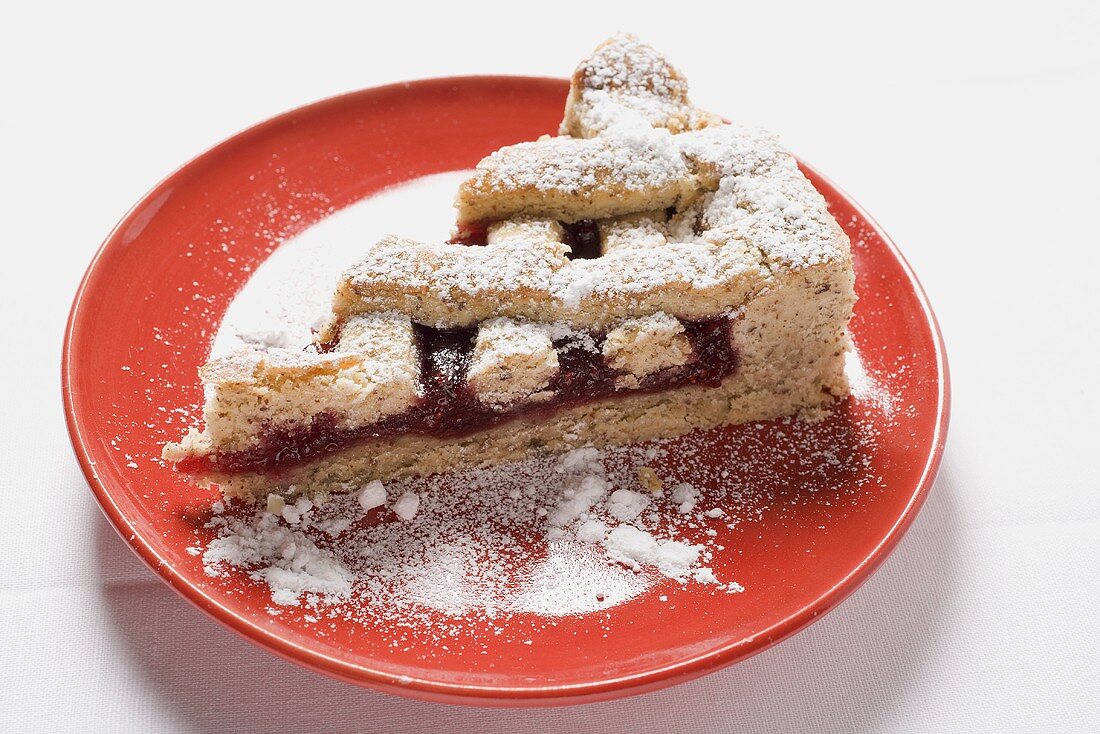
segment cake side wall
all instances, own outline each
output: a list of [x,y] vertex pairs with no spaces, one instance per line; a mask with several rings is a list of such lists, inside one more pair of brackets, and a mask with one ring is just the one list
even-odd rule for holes
[[272,492],[290,496],[351,490],[372,479],[389,480],[480,466],[487,466],[589,446],[622,445],[659,437],[683,435],[692,431],[795,414],[815,416],[849,392],[844,367],[848,338],[846,329],[854,299],[850,259],[840,258],[815,267],[782,271],[773,275],[767,288],[747,304],[730,329],[740,354],[740,368],[717,388],[690,386],[659,393],[615,398],[562,411],[548,420],[517,420],[496,428],[456,439],[435,439],[419,435],[399,437],[353,446],[276,475],[246,474],[207,478],[230,496],[258,498]]

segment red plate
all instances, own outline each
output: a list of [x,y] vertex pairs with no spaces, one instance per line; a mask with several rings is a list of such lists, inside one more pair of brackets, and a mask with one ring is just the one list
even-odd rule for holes
[[[115,228],[91,264],[75,298],[65,339],[62,372],[67,421],[77,456],[104,512],[127,543],[172,587],[218,622],[285,658],[352,683],[419,698],[475,704],[538,705],[594,701],[658,689],[734,663],[784,639],[838,604],[878,567],[913,520],[933,480],[943,448],[948,414],[948,380],[942,342],[931,309],[914,276],[892,242],[858,206],[815,170],[804,168],[853,240],[859,298],[852,329],[865,374],[859,393],[821,427],[779,422],[716,432],[714,456],[728,461],[750,447],[774,454],[775,499],[756,520],[720,532],[727,550],[711,565],[746,585],[744,594],[716,593],[696,584],[680,589],[671,581],[607,611],[558,619],[556,627],[517,616],[508,634],[494,636],[474,618],[458,625],[447,651],[389,647],[391,629],[347,623],[321,633],[294,610],[272,618],[266,589],[241,574],[212,580],[186,548],[195,542],[194,513],[215,495],[192,487],[158,460],[161,445],[194,423],[202,391],[195,376],[229,301],[278,243],[335,211],[392,184],[433,173],[469,168],[490,150],[556,130],[568,85],[562,80],[477,76],[400,84],[336,97],[285,114],[239,134],[184,166],[152,190]],[[823,471],[819,452],[855,451],[855,464]],[[813,451],[779,452],[794,432],[814,442]],[[658,602],[658,594],[676,594],[674,604]],[[864,445],[850,440],[857,434],[874,438]]]

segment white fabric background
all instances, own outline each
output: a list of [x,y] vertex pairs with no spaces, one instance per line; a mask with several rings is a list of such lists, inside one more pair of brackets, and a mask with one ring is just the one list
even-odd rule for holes
[[[5,7],[0,25],[3,235],[0,283],[2,334],[0,436],[0,731],[541,731],[799,732],[1096,731],[1100,717],[1100,484],[1095,470],[1100,421],[1098,325],[1100,9],[1084,0],[1019,6],[927,2],[907,7],[826,3],[680,4],[615,12],[584,3],[423,6],[406,2],[399,7],[203,3]],[[396,699],[323,679],[254,648],[199,615],[141,565],[102,519],[71,454],[59,402],[58,365],[62,330],[72,294],[90,257],[119,216],[165,173],[225,136],[292,106],[346,90],[407,78],[479,72],[563,75],[599,40],[620,27],[644,35],[686,70],[702,106],[780,131],[789,146],[836,180],[881,221],[911,259],[941,319],[953,371],[954,415],[943,468],[925,509],[892,558],[864,588],[821,622],[771,651],[702,680],[643,697],[586,707],[523,712],[463,709]]]

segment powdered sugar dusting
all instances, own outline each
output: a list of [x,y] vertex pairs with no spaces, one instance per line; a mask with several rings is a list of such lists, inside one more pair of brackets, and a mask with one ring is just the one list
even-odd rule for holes
[[322,595],[330,600],[347,598],[351,592],[352,574],[330,553],[320,550],[306,534],[289,526],[299,522],[279,522],[287,518],[264,510],[253,520],[227,519],[222,526],[222,533],[210,543],[202,556],[209,576],[225,574],[224,565],[252,568],[250,575],[254,580],[261,580],[270,585],[273,603],[297,606],[302,595],[307,593]]
[[[877,434],[855,411],[843,410],[817,425],[789,419],[701,433],[678,439],[600,451],[590,448],[509,465],[391,483],[380,490],[374,483],[311,505],[245,507],[238,504],[211,517],[197,544],[209,575],[223,578],[241,574],[269,588],[272,613],[295,606],[309,610],[310,619],[404,626],[443,640],[468,618],[490,619],[492,629],[507,630],[513,618],[544,620],[603,612],[650,593],[674,605],[677,593],[737,594],[753,588],[737,575],[737,534],[765,520],[772,524],[806,504],[824,506],[854,502],[879,481],[870,469]],[[416,497],[416,513],[407,513],[409,497]]]
[[[713,556],[703,533],[701,544],[687,543],[673,536],[703,521],[703,516],[685,517],[675,513],[671,524],[660,510],[668,501],[627,488],[614,489],[609,468],[645,460],[645,454],[626,449],[604,454],[589,447],[554,458],[401,483],[379,490],[375,481],[352,493],[315,506],[307,500],[211,520],[220,531],[202,556],[209,574],[217,575],[239,566],[270,586],[273,604],[299,605],[303,597],[326,603],[346,601],[356,588],[356,598],[374,609],[411,611],[419,607],[454,616],[477,610],[489,614],[533,612],[549,615],[573,614],[613,605],[637,595],[654,584],[658,574],[686,583],[699,571],[699,578],[727,588],[704,563]],[[384,507],[374,504],[385,496],[398,498]]]
[[669,99],[686,99],[688,90],[687,83],[665,58],[651,47],[638,41],[633,35],[620,33],[615,35],[602,45],[586,60],[580,65],[578,72],[583,86],[595,90],[612,90],[629,95],[652,96]]
[[669,133],[648,127],[645,137],[621,135],[609,138],[581,139],[562,137],[507,146],[491,154],[479,164],[469,183],[473,187],[496,191],[527,189],[543,192],[554,190],[567,194],[573,194],[611,182],[629,191],[639,191],[663,186],[687,176],[688,170]]
[[467,170],[425,177],[388,189],[345,208],[283,243],[252,275],[228,308],[211,350],[211,357],[227,355],[245,346],[264,349],[281,348],[300,351],[314,340],[314,333],[330,316],[333,291],[342,272],[384,234],[397,231],[427,239],[438,239],[446,236],[453,224],[454,212],[451,203],[455,188],[470,174]]

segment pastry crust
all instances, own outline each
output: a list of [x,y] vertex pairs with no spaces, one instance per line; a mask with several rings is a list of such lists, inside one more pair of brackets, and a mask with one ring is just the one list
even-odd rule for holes
[[537,399],[549,387],[551,380],[559,371],[559,361],[549,330],[541,325],[499,318],[482,324],[479,328],[467,377],[468,384],[481,401],[494,406],[506,406],[521,400]]
[[669,368],[686,364],[692,356],[692,348],[681,322],[660,311],[650,316],[626,320],[606,334],[602,349],[603,355],[610,367],[629,374],[632,378],[639,378]]
[[[335,483],[421,474],[592,444],[621,443],[820,408],[848,392],[842,366],[854,296],[850,244],[817,192],[773,135],[724,121],[692,105],[684,76],[657,52],[627,35],[603,43],[574,73],[559,136],[501,148],[484,159],[457,193],[458,224],[489,224],[485,246],[417,242],[391,235],[376,244],[340,278],[330,319],[310,351],[254,350],[209,362],[201,374],[207,386],[206,427],[165,448],[164,457],[176,461],[253,448],[272,427],[307,427],[318,414],[342,427],[368,426],[416,407],[424,396],[417,329],[471,329],[472,351],[460,377],[477,400],[496,409],[550,399],[560,370],[560,343],[584,341],[616,373],[620,394],[455,438],[410,435],[375,438],[273,471],[199,474],[198,481],[220,483],[227,494],[250,496],[274,490],[290,494],[325,490]],[[697,360],[684,323],[728,319],[738,365],[719,387],[688,385],[650,394],[630,394],[648,377]],[[599,237],[599,257],[584,260],[571,250],[569,228],[580,221]]]

